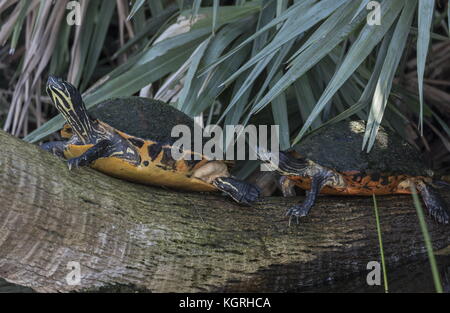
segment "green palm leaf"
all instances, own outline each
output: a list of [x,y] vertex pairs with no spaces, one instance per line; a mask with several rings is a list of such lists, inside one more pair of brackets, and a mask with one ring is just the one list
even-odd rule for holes
[[425,66],[430,38],[430,34],[432,22],[434,6],[434,0],[419,0],[418,25],[418,30],[419,30],[417,42],[417,63],[418,85],[419,89],[420,109],[419,128],[423,134],[423,81]]
[[374,144],[389,96],[394,76],[403,53],[404,48],[408,37],[409,30],[417,4],[417,0],[410,0],[406,2],[399,20],[397,24],[389,46],[375,91],[363,142],[363,150],[367,143],[367,152],[369,152]]
[[306,121],[299,134],[298,138],[301,138],[307,131],[313,122],[318,116],[328,102],[336,92],[344,83],[369,54],[372,50],[380,41],[393,23],[404,5],[405,1],[397,0],[399,1],[384,1],[381,6],[381,13],[383,17],[383,22],[375,27],[371,25],[366,24],[353,44],[342,64],[334,75],[315,107],[313,111]]

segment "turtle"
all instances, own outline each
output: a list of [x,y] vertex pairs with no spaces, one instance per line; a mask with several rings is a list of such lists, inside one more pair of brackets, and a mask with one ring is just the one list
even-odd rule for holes
[[446,224],[449,222],[449,209],[436,188],[441,187],[439,180],[435,179],[433,171],[425,166],[417,150],[393,131],[380,125],[373,147],[369,153],[361,149],[367,123],[361,120],[345,120],[318,129],[307,136],[299,143],[277,155],[259,147],[258,156],[269,168],[279,174],[278,186],[284,196],[295,196],[295,186],[306,191],[306,196],[304,202],[291,207],[285,212],[288,216],[297,218],[307,216],[316,201],[318,194],[367,196],[397,194],[411,194],[414,187],[420,195],[430,215],[434,217],[438,222]]
[[[195,126],[194,119],[164,102],[142,97],[121,97],[103,101],[88,111],[77,88],[61,78],[49,76],[46,86],[46,90],[53,104],[62,115],[66,122],[61,131],[62,140],[43,143],[40,148],[67,159],[69,169],[85,166],[89,166],[108,175],[136,183],[165,187],[180,190],[200,192],[213,191],[222,191],[239,203],[248,205],[257,200],[261,194],[258,186],[233,178],[230,173],[231,162],[213,159],[195,151],[173,146],[175,139],[171,137],[172,128],[177,125],[187,126],[191,131]],[[177,149],[180,158],[173,157],[172,148]]]

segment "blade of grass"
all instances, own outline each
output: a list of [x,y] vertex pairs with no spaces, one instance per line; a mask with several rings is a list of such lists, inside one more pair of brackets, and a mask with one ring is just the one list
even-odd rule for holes
[[295,43],[295,38],[282,47],[277,53],[276,57],[273,58],[269,64],[267,69],[268,73],[265,80],[262,85],[258,93],[255,98],[255,104],[259,101],[263,95],[264,91],[268,88],[270,82],[272,82],[273,78],[279,70],[284,70],[284,63],[286,58],[289,54]]
[[[307,72],[306,74],[300,77],[293,85],[301,117],[303,118],[303,122],[310,114],[313,109],[316,102],[316,99],[313,92],[313,89],[310,83],[310,78]],[[312,123],[313,128],[319,127],[322,123],[320,117]]]
[[[224,117],[228,115],[229,111],[238,103],[243,95],[251,90],[251,88],[259,75],[267,66],[272,58],[272,54],[263,59],[258,62],[258,63],[247,76],[241,75],[239,82],[235,84],[233,95],[231,100],[217,122],[220,123]],[[273,18],[274,14],[275,2],[271,0],[267,0],[263,2],[263,9],[260,13],[257,24],[257,31],[266,25]],[[253,45],[251,55],[253,56],[267,43],[267,33],[264,34],[256,38]],[[266,89],[276,71],[276,70],[268,74],[264,83],[259,89],[261,93]],[[285,54],[290,50],[291,45],[286,45],[278,55],[283,54],[283,59]],[[276,68],[280,67],[281,61],[280,61]],[[255,97],[258,98],[259,94]],[[240,88],[236,90],[240,85]]]
[[127,21],[130,21],[131,19],[136,13],[143,5],[145,2],[145,0],[137,0],[134,4],[130,12],[130,13],[127,18]]
[[306,10],[304,10],[300,16],[296,16],[289,18],[282,28],[278,31],[273,40],[270,41],[264,48],[248,61],[235,73],[222,83],[224,85],[228,84],[243,72],[255,64],[256,62],[278,50],[285,44],[291,40],[297,37],[331,14],[335,10],[344,4],[346,0],[342,0],[338,1],[334,0],[326,0],[320,2]]
[[[248,100],[250,93],[251,92],[247,91],[241,97],[238,101],[238,105],[232,107],[229,111],[224,117],[224,125],[235,125],[239,124],[239,122],[242,116],[245,106],[248,101]],[[244,77],[240,77],[237,81],[235,85],[233,87],[233,94],[236,94],[239,89],[239,86],[241,86],[245,78]],[[229,141],[226,140],[225,143],[226,143],[225,147],[227,147]]]
[[[250,51],[250,47],[245,47],[240,51],[232,58],[225,64],[221,64],[213,74],[205,87],[198,98],[195,103],[195,108],[192,101],[191,106],[184,112],[191,116],[199,114],[209,107],[220,94],[224,91],[225,87],[221,86],[220,84],[225,78],[235,71],[242,65]],[[245,38],[245,34],[241,37]]]
[[443,291],[438,269],[434,254],[430,235],[426,224],[422,206],[417,194],[416,188],[413,184],[410,187],[414,203],[418,217],[421,230],[423,235],[428,257],[430,264],[431,269],[434,283],[435,287],[437,293],[442,293]]
[[102,2],[98,12],[97,20],[98,22],[96,23],[89,47],[88,54],[86,60],[85,69],[83,72],[83,77],[82,82],[80,86],[80,90],[83,91],[88,84],[95,70],[98,60],[100,56],[109,26],[111,20],[116,6],[116,2],[111,3],[109,2]]
[[92,39],[92,35],[94,31],[95,24],[94,24],[97,11],[97,2],[84,2],[82,6],[82,18],[83,22],[76,31],[77,35],[76,40],[77,40],[72,48],[71,56],[72,58],[70,66],[68,75],[67,76],[70,80],[70,82],[76,86],[79,86],[81,81],[89,51],[90,44]]
[[[263,0],[262,5],[263,8],[260,12],[256,28],[256,32],[269,23],[274,19],[275,13],[275,0]],[[252,52],[251,56],[253,56],[262,49],[267,42],[269,32],[264,32],[262,35],[255,38],[253,45]]]
[[24,20],[26,16],[26,13],[29,7],[31,0],[28,0],[24,1],[19,2],[22,7],[21,7],[19,15],[15,25],[14,28],[12,37],[11,42],[9,54],[14,54],[17,44],[22,28]]
[[93,107],[93,105],[111,97],[120,96],[128,96],[138,91],[145,86],[163,77],[169,73],[176,70],[179,66],[183,64],[192,53],[195,48],[198,44],[198,42],[192,42],[189,46],[185,46],[172,50],[165,54],[143,65],[134,67],[128,71],[115,78],[108,81],[92,93],[87,94],[84,98],[87,108]]
[[[365,18],[365,14],[362,14],[352,22],[350,22],[353,12],[354,11],[350,10],[343,21],[343,27],[336,27],[331,29],[327,32],[324,31],[321,35],[323,40],[314,42],[299,55],[295,59],[292,63],[292,65],[279,81],[264,95],[264,97],[255,104],[252,111],[255,113],[262,109],[280,93],[286,89],[296,81],[300,77],[304,74],[320,61],[328,54],[343,40],[349,36],[359,25]],[[356,9],[357,5],[353,8]]]
[[[242,20],[246,22],[234,22],[227,25],[220,29],[216,36],[213,37],[206,51],[201,64],[210,64],[219,58],[223,51],[230,47],[235,40],[239,40],[239,37],[246,33],[250,32],[254,29],[255,17],[248,17]],[[194,76],[188,96],[182,105],[181,111],[187,112],[197,103],[199,95],[203,86],[211,79],[216,71],[215,67],[205,76],[199,76],[198,73]],[[223,80],[218,82],[219,85]],[[218,86],[214,86],[211,88],[215,88]]]
[[408,36],[410,26],[412,22],[417,3],[417,0],[407,0],[397,24],[387,52],[374,95],[363,141],[362,150],[367,146],[367,152],[369,152],[375,142],[376,138],[391,90],[392,82],[404,50]]
[[[126,25],[128,24],[131,28],[133,35],[132,37],[130,32],[129,34],[130,36],[129,40],[130,39],[135,37],[137,33],[143,32],[142,31],[145,26],[146,26],[148,18],[147,19],[145,10],[138,10],[134,16],[133,15],[132,21],[128,21],[125,17],[125,19],[122,23]],[[123,12],[129,12],[129,8],[127,7],[125,3],[121,5],[124,6],[124,10],[128,10]],[[126,26],[129,33],[128,27]]]
[[[290,64],[296,57],[313,43],[323,40],[325,35],[329,33],[333,30],[339,29],[338,25],[350,24],[357,19],[359,13],[353,13],[351,12],[355,12],[355,3],[350,2],[340,7],[336,10],[308,37],[307,41],[287,60]],[[353,17],[351,20],[347,17],[348,13],[351,13]]]
[[374,207],[376,222],[378,236],[379,244],[381,259],[383,274],[384,287],[385,293],[388,293],[388,284],[386,266],[384,255],[384,252],[382,238],[381,228],[378,210],[376,198],[375,194],[373,194],[373,199]]
[[[21,8],[20,4],[15,6],[13,10],[9,15],[7,19],[1,21],[0,34],[0,45],[3,46],[10,37],[11,33],[13,30],[19,16]],[[3,3],[0,4],[1,5],[3,5]]]
[[[243,19],[247,17],[251,16],[259,12],[261,8],[261,0],[255,0],[247,2],[241,6],[222,6],[217,13],[217,23],[216,28],[226,24],[239,21],[243,23]],[[199,19],[195,20],[195,24],[191,25],[193,30],[200,28],[207,27],[211,30],[212,21],[213,9],[212,7],[200,7],[199,9],[197,18],[202,17]],[[193,10],[186,10],[181,12],[181,16],[190,19]]]
[[215,35],[215,32],[217,24],[217,15],[219,8],[219,0],[214,0],[213,3],[213,9],[212,26],[212,34]]
[[311,0],[308,0],[308,2],[298,2],[293,5],[286,10],[281,16],[275,18],[270,22],[253,34],[247,38],[239,45],[232,49],[213,63],[204,68],[199,72],[203,75],[214,67],[221,63],[239,50],[244,46],[254,40],[259,36],[260,36],[269,30],[273,27],[285,21],[291,17],[295,17],[301,15],[302,11],[309,7],[315,1]]
[[430,39],[430,34],[433,16],[434,6],[434,0],[419,0],[418,23],[418,32],[417,47],[417,73],[418,77],[419,97],[420,103],[419,128],[421,133],[423,136],[423,80],[426,61]]
[[285,0],[277,0],[276,5],[276,15],[277,17],[281,15],[283,11],[285,11],[287,8],[287,1]]
[[197,15],[198,15],[201,3],[201,0],[195,0],[193,1],[191,17],[191,23]]
[[152,16],[159,16],[164,10],[163,0],[147,0]]
[[358,7],[357,11],[352,19],[352,21],[356,18],[359,13],[367,8],[367,5],[370,0],[361,0],[360,6]]
[[50,64],[49,73],[52,73],[52,75],[63,76],[66,69],[64,65],[65,65],[64,59],[69,57],[69,53],[68,49],[69,45],[69,41],[71,26],[66,23],[62,23],[59,32],[58,37],[57,44],[52,55]]
[[[229,113],[225,115],[224,125],[237,125],[241,119],[246,105],[248,103],[248,99],[250,95],[250,91],[248,90],[239,98],[237,105],[233,106],[229,111]],[[224,152],[226,152],[228,148],[232,146],[231,144],[234,142],[234,135],[230,134],[225,126],[224,146]],[[245,78],[246,77],[242,76],[236,81],[236,83],[233,87],[233,94],[235,95],[238,91],[240,86],[242,85]]]
[[[287,150],[290,146],[290,137],[288,116],[286,98],[285,93],[282,93],[274,99],[271,106],[275,125],[279,125],[279,142],[281,150]],[[282,75],[280,71],[275,77],[274,82]]]
[[[268,69],[267,67],[268,73],[263,83],[259,88],[259,92],[254,99],[251,111],[254,110],[254,106],[257,101],[261,98],[263,93],[269,85],[270,82],[276,84],[276,81],[272,82],[273,78],[277,73],[278,71],[282,71],[283,62],[291,49],[295,41],[293,38],[291,41],[286,44],[277,52],[277,56],[269,62]],[[252,115],[248,114],[246,118],[244,119],[243,124],[246,126]],[[257,69],[256,66],[252,72]],[[236,96],[232,97],[236,99]],[[247,89],[250,90],[252,89]]]
[[198,68],[200,62],[211,39],[211,37],[209,37],[199,45],[193,53],[190,65],[186,77],[185,75],[184,85],[180,93],[177,108],[181,109],[186,99],[191,87],[191,83]]
[[[363,109],[368,106],[370,100],[375,90],[376,86],[388,49],[393,33],[393,29],[387,33],[383,40],[378,52],[374,67],[370,76],[369,80],[365,86],[364,90],[359,100],[353,105],[333,118],[322,124],[320,127],[323,127],[327,125],[341,121],[355,114]],[[294,144],[298,143],[299,138],[296,138],[293,143]]]
[[180,46],[185,45],[195,40],[201,39],[210,33],[211,29],[210,27],[205,27],[203,28],[189,31],[173,37],[168,38],[155,44],[148,49],[137,63],[137,65],[145,64],[159,56],[164,55],[168,51],[175,48]]

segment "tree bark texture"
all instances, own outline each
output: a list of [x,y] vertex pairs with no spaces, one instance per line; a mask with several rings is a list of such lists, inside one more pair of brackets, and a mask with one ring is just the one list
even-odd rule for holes
[[[69,171],[64,161],[38,148],[0,131],[0,277],[12,283],[30,287],[39,292],[87,291],[117,286],[125,286],[155,292],[220,292],[224,291],[251,292],[271,292],[294,291],[300,287],[313,285],[335,279],[342,279],[356,273],[362,273],[361,279],[365,279],[367,262],[380,260],[380,256],[372,197],[319,197],[309,216],[289,225],[284,213],[289,206],[301,201],[302,197],[289,198],[267,197],[251,207],[240,206],[219,194],[186,193],[135,184],[112,178],[89,168]],[[415,209],[410,196],[378,196],[378,201],[386,262],[391,267],[417,258],[426,258],[426,252]],[[428,218],[427,222],[435,250],[448,247],[450,243],[450,227]],[[80,283],[73,285],[74,280],[66,280],[72,269],[69,262],[77,262],[80,266]],[[450,196],[445,194],[446,201],[450,201]]]

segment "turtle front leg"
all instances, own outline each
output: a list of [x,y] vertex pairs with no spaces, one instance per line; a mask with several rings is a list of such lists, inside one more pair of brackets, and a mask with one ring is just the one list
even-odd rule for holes
[[81,166],[87,166],[89,165],[98,159],[108,157],[110,154],[110,140],[105,139],[100,141],[92,147],[90,148],[80,156],[75,158],[70,159],[67,161],[69,169],[70,170],[75,167],[77,168]]
[[249,204],[255,201],[260,197],[261,191],[258,187],[252,184],[229,177],[218,177],[211,183],[220,190],[227,194],[237,202],[241,204]]
[[54,141],[52,142],[47,142],[40,145],[39,147],[51,153],[56,156],[63,158],[64,158],[64,150],[66,143],[66,141]]
[[434,217],[438,222],[444,224],[448,224],[449,222],[450,211],[445,202],[436,189],[422,181],[421,181],[416,184],[416,187],[420,194],[428,210],[430,215]]
[[264,162],[272,169],[276,171],[282,176],[279,182],[280,188],[284,196],[289,196],[296,195],[293,186],[296,182],[291,182],[289,178],[300,177],[309,177],[311,181],[311,188],[307,193],[305,201],[288,209],[286,215],[291,216],[302,217],[307,215],[315,203],[317,196],[325,185],[328,185],[338,187],[343,187],[345,183],[340,175],[305,158],[297,158],[285,152],[280,151],[278,157],[272,154],[259,149],[258,154],[259,158]]
[[309,191],[307,191],[306,197],[303,203],[293,206],[287,210],[286,215],[290,216],[290,217],[294,216],[298,218],[298,217],[302,217],[307,216],[309,212],[314,205],[317,197],[323,187],[328,184],[334,184],[335,180],[332,173],[324,170],[317,173],[311,177],[311,187]]

